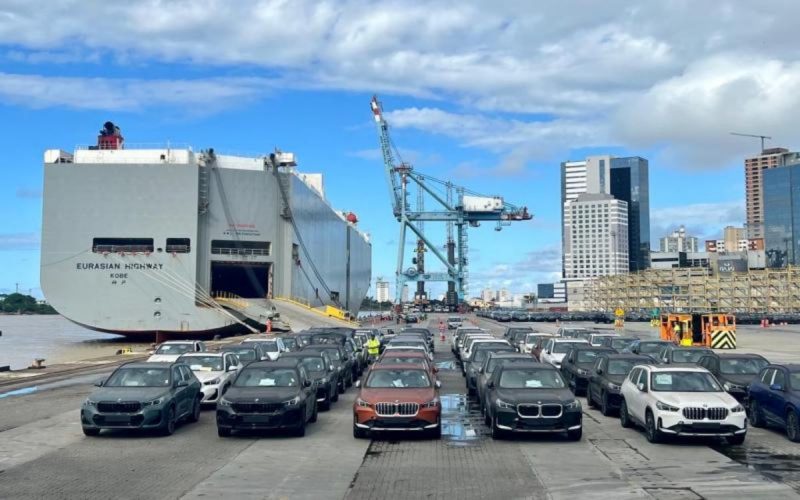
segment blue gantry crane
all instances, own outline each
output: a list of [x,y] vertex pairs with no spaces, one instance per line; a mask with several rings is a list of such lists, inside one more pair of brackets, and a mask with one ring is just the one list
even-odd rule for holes
[[[483,221],[496,221],[496,231],[515,221],[531,220],[532,216],[525,207],[518,207],[506,202],[502,197],[481,195],[447,181],[443,181],[416,171],[410,164],[403,162],[401,156],[391,141],[388,124],[383,115],[382,106],[376,95],[372,97],[371,106],[377,128],[393,213],[399,224],[399,234],[396,277],[395,301],[399,306],[401,299],[401,291],[407,283],[432,282],[449,282],[447,303],[451,310],[460,306],[466,297],[468,280],[468,251],[467,226],[477,227]],[[446,272],[429,272],[419,265],[404,269],[404,252],[407,229],[418,237],[417,255],[419,259],[424,249],[429,251],[445,266]],[[426,236],[421,226],[425,221],[446,223],[448,238],[446,245],[447,256]],[[410,184],[415,184],[419,194],[416,210],[408,201]],[[423,192],[427,194],[438,204],[435,210],[425,209],[421,201]],[[455,241],[453,237],[453,226],[456,234]]]

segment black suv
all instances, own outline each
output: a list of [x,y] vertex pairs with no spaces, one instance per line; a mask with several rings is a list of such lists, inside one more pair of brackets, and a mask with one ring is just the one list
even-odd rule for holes
[[569,387],[573,390],[576,395],[582,395],[586,390],[588,383],[591,370],[598,356],[602,354],[612,354],[617,352],[607,347],[586,346],[576,345],[565,354],[560,367],[561,373],[567,382]]
[[315,352],[325,352],[329,355],[330,359],[338,374],[339,392],[341,393],[345,392],[345,389],[353,385],[353,373],[352,368],[353,364],[353,360],[347,357],[343,347],[335,344],[312,344],[303,348],[300,352],[310,351]]
[[351,386],[353,381],[358,378],[366,366],[362,367],[357,358],[357,346],[351,337],[354,335],[354,330],[347,328],[334,328],[330,330],[311,330],[310,345],[324,345],[333,344],[341,346],[343,350],[342,357],[343,365],[350,371],[352,376],[348,379],[347,387]]
[[498,366],[505,363],[518,362],[523,362],[527,363],[531,362],[530,356],[512,352],[489,352],[484,362],[478,371],[478,377],[476,385],[477,398],[482,415],[486,405],[486,386],[494,371]]
[[633,342],[623,350],[624,353],[628,353],[647,356],[658,362],[658,355],[662,348],[667,345],[674,345],[674,342],[663,340],[638,340]]
[[726,392],[745,405],[749,385],[759,374],[763,368],[770,364],[767,359],[757,354],[739,353],[720,353],[712,352],[701,357],[697,364],[711,372],[723,386]]
[[468,395],[475,395],[477,390],[477,384],[479,375],[479,371],[490,353],[514,353],[517,351],[505,342],[497,341],[499,342],[491,342],[476,344],[470,353],[470,357],[463,361],[463,365],[465,373],[467,390]]
[[640,339],[638,337],[630,336],[607,336],[605,337],[600,337],[597,345],[610,348],[620,352],[627,348]]
[[316,386],[301,363],[295,359],[283,360],[279,359],[275,361],[262,361],[249,364],[239,372],[228,390],[218,402],[216,413],[218,434],[222,437],[230,436],[232,432],[239,430],[264,430],[285,429],[292,430],[295,436],[305,436],[306,423],[317,421]]
[[611,354],[603,353],[597,357],[596,361],[591,370],[587,391],[587,401],[590,407],[598,406],[603,416],[608,416],[618,410],[622,399],[620,392],[622,383],[634,365],[652,364],[656,363],[651,357],[632,354]]
[[267,356],[262,347],[257,343],[250,345],[228,345],[221,348],[219,352],[232,353],[237,356],[238,359],[243,366],[255,361],[260,361],[266,358]]
[[88,436],[97,436],[102,429],[155,429],[164,435],[172,434],[180,420],[185,419],[194,423],[199,419],[202,396],[201,384],[188,366],[182,363],[140,362],[131,362],[120,366],[104,381],[97,384],[98,388],[90,394],[81,409],[81,422],[84,434]]
[[330,409],[332,402],[338,401],[339,397],[339,392],[338,373],[330,358],[328,353],[324,351],[315,352],[310,350],[305,350],[300,352],[293,352],[284,354],[280,359],[285,360],[296,359],[301,363],[308,373],[309,377],[313,379],[317,387],[316,397],[319,408],[322,412]]
[[570,440],[580,440],[582,435],[582,415],[581,404],[567,387],[560,373],[552,365],[533,362],[523,363],[517,362],[498,365],[487,385],[487,395],[486,399],[489,403],[486,407],[485,420],[491,428],[493,438],[498,439],[511,432],[539,432],[566,433]]
[[431,352],[434,352],[434,338],[432,334],[428,328],[416,327],[406,327],[401,330],[398,335],[417,334],[422,334],[427,342]]
[[520,344],[524,342],[525,338],[528,333],[533,333],[533,329],[530,327],[508,327],[504,333],[504,338],[514,347],[518,350],[520,349]]

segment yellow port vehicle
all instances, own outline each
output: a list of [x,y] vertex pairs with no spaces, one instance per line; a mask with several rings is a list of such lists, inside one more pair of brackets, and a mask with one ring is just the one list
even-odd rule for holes
[[696,313],[670,313],[661,315],[660,322],[660,339],[674,342],[683,346],[702,346],[720,349],[736,349],[736,320],[734,314],[718,313],[708,313],[704,314]]

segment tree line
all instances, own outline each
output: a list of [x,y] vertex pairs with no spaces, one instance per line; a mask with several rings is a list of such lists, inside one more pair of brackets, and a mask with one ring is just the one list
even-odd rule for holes
[[39,304],[34,297],[18,293],[0,294],[0,311],[4,314],[58,314],[56,310],[48,304]]

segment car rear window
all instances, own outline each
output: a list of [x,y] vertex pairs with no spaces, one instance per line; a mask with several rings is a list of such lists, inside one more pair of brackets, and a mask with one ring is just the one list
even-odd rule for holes
[[678,363],[695,363],[703,356],[710,353],[710,351],[703,349],[677,349],[673,351],[672,357],[672,361]]

